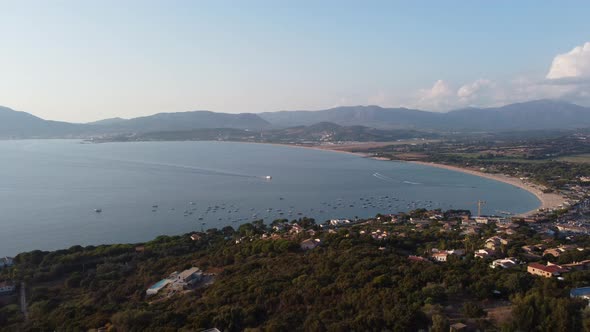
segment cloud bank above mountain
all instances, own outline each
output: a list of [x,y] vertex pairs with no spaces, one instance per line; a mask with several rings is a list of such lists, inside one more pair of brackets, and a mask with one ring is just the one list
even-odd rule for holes
[[[431,87],[418,90],[411,96],[404,98],[386,97],[381,90],[379,100],[386,100],[388,104],[437,111],[444,111],[466,107],[488,107],[539,99],[560,99],[584,105],[590,105],[590,41],[575,47],[571,51],[561,54],[557,54],[550,65],[547,74],[543,77],[518,76],[506,81],[495,81],[484,77],[462,84],[455,84],[443,79],[437,80]],[[376,100],[372,96],[369,101]]]

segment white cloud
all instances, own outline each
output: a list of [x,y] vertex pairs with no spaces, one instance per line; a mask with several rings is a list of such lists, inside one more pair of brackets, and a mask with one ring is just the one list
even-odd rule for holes
[[590,42],[586,42],[584,45],[576,47],[567,53],[557,55],[553,60],[552,64],[546,78],[551,80],[555,79],[572,78],[590,78]]
[[479,79],[469,84],[466,84],[460,87],[457,92],[457,96],[461,99],[470,99],[480,94],[483,90],[487,90],[488,88],[492,88],[496,85],[493,82],[487,79]]
[[443,80],[439,80],[434,83],[432,87],[428,89],[422,89],[417,92],[415,102],[410,102],[411,107],[422,108],[435,111],[445,110],[452,105],[455,94],[454,90],[451,85]]
[[547,74],[538,73],[536,77],[528,76],[517,76],[512,79],[502,81],[479,78],[471,82],[464,83],[458,88],[454,88],[453,84],[441,79],[437,80],[430,88],[420,89],[413,93],[403,97],[380,91],[368,98],[370,104],[396,107],[401,105],[406,107],[432,111],[445,111],[467,107],[493,107],[513,103],[541,99],[560,99],[586,106],[590,106],[590,42],[586,42],[581,46],[576,47],[568,53],[556,55]]

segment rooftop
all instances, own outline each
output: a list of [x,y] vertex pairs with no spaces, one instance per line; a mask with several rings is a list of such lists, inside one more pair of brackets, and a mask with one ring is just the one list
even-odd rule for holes
[[188,277],[201,270],[197,267],[193,267],[184,271],[179,274],[179,278],[184,279],[188,278]]

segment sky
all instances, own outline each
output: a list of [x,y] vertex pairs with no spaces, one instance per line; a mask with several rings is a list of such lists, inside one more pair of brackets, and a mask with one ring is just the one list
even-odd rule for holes
[[204,110],[233,113],[287,110],[315,110],[347,105],[380,105],[386,107],[402,106],[433,111],[444,111],[471,106],[486,107],[542,98],[560,99],[590,106],[590,1],[346,1],[281,1],[178,1],[86,0],[58,1],[0,0],[0,105],[31,113],[46,119],[76,122],[85,122],[114,117],[127,118],[165,112]]

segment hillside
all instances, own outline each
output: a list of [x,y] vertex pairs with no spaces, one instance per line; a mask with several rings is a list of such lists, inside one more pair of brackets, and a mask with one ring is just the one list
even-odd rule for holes
[[149,116],[135,118],[127,120],[118,120],[99,123],[95,123],[96,126],[106,132],[141,132],[172,131],[177,131],[206,128],[258,129],[268,127],[270,124],[257,115],[245,113],[238,114],[218,113],[206,111],[194,111],[190,112],[162,113]]
[[40,137],[65,137],[75,135],[81,132],[85,126],[63,122],[51,121],[44,120],[28,113],[16,111],[9,108],[0,106],[0,139],[13,138],[21,138],[25,137],[29,138]]
[[72,137],[83,138],[97,135],[131,133],[141,133],[165,131],[179,131],[208,128],[262,129],[269,126],[269,123],[254,114],[232,114],[203,111],[172,113],[162,113],[150,116],[135,118],[127,120],[119,118],[107,119],[86,124],[78,124],[45,120],[24,112],[18,112],[5,107],[0,107],[0,139],[19,138],[63,138]]
[[247,113],[234,114],[203,111],[164,113],[130,119],[112,118],[85,124],[76,124],[45,120],[24,112],[18,112],[5,107],[0,107],[0,138],[88,137],[93,136],[121,134],[140,134],[160,132],[192,131],[202,129],[234,129],[258,131],[270,131],[291,128],[281,133],[287,138],[295,136],[299,138],[312,136],[340,126],[336,131],[342,135],[341,140],[360,140],[353,137],[371,140],[370,136],[388,136],[383,130],[450,131],[460,131],[464,132],[565,129],[590,128],[590,108],[560,101],[538,100],[491,108],[470,108],[441,113],[402,108],[385,108],[378,106],[350,106],[318,111],[291,111],[269,112],[257,114]]
[[327,121],[309,126],[299,126],[282,129],[252,130],[227,128],[205,128],[176,131],[158,131],[134,134],[115,134],[93,139],[94,142],[126,141],[200,141],[209,140],[276,143],[311,143],[316,144],[321,143],[350,141],[369,142],[388,142],[403,139],[426,138],[437,138],[441,136],[435,133],[404,129],[394,129],[384,130],[361,126],[341,126]]
[[538,100],[492,108],[471,108],[442,113],[430,112],[401,108],[384,108],[377,106],[364,106],[342,107],[318,111],[286,111],[266,113],[260,113],[261,117],[276,126],[282,127],[300,125],[309,125],[320,122],[332,122],[344,126],[359,125],[385,129],[390,128],[449,130],[460,130],[464,131],[479,130],[512,130],[549,129],[568,129],[590,127],[590,108],[560,101],[544,100]]

